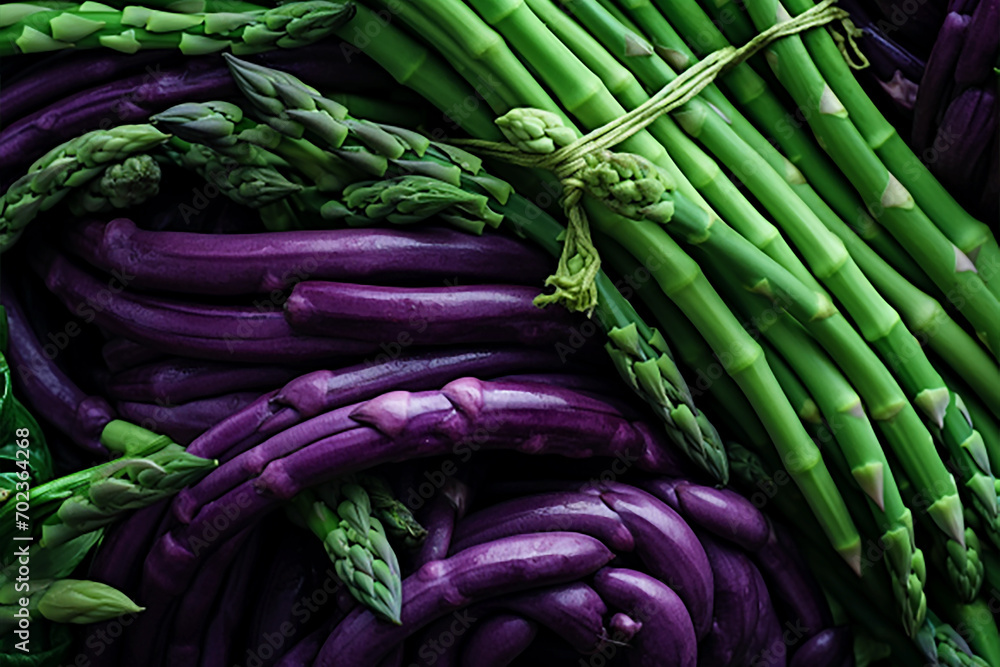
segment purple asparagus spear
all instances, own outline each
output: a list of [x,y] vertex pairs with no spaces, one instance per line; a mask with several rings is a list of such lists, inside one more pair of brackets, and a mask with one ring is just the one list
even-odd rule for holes
[[829,610],[823,601],[823,595],[797,550],[792,539],[783,528],[769,520],[771,528],[767,543],[753,555],[753,559],[767,583],[772,600],[784,607],[784,613],[779,613],[783,621],[790,622],[801,630],[802,635],[806,640],[833,624]]
[[337,626],[327,639],[314,664],[319,667],[374,665],[399,642],[433,620],[474,602],[505,593],[543,586],[551,586],[589,575],[611,560],[612,555],[598,540],[573,533],[548,533],[540,535],[525,535],[508,538],[470,548],[443,561],[433,561],[404,580],[401,625],[397,626],[380,621],[368,610],[356,610]]
[[208,234],[166,231],[154,232],[138,229],[132,221],[121,218],[105,223],[93,221],[72,227],[64,239],[64,247],[104,271],[127,275],[131,287],[199,294],[272,294],[304,280],[326,280],[378,284],[434,284],[444,280],[479,283],[540,284],[551,268],[546,254],[509,237],[494,233],[479,237],[447,228],[426,227],[412,230],[380,229],[349,229],[246,234]]
[[593,587],[610,606],[629,612],[629,616],[640,620],[642,627],[627,647],[630,665],[637,667],[693,667],[698,663],[699,651],[691,619],[679,597],[667,586],[653,577],[633,570],[605,567],[594,576]]
[[138,402],[176,404],[207,397],[230,393],[239,390],[259,389],[262,391],[281,386],[303,374],[302,369],[284,365],[258,365],[254,366],[227,364],[179,357],[172,357],[116,373],[104,384],[108,393],[113,398]]
[[108,368],[111,373],[118,373],[137,366],[158,360],[164,357],[163,353],[125,338],[113,338],[102,346],[102,356]]
[[426,536],[413,558],[413,567],[418,568],[433,560],[442,560],[449,554],[456,522],[463,517],[468,506],[471,493],[470,485],[450,475],[444,485],[429,504],[426,510],[419,515],[421,524],[428,531]]
[[[58,350],[53,343],[44,347],[32,331],[19,302],[7,280],[3,280],[0,286],[0,299],[7,312],[9,342],[8,357],[12,376],[21,396],[35,412],[49,421],[90,455],[103,459],[109,455],[99,440],[103,429],[116,415],[105,399],[86,394],[53,363]],[[78,333],[81,328],[73,322]]]
[[560,492],[523,497],[494,505],[472,515],[458,525],[451,549],[452,554],[472,546],[507,536],[526,533],[543,532],[547,530],[579,532],[599,539],[610,549],[617,552],[631,552],[635,546],[635,541],[620,517],[599,498],[582,493]]
[[932,147],[937,126],[939,109],[954,78],[954,71],[967,34],[971,17],[949,12],[942,25],[927,62],[924,74],[920,82],[914,113],[913,129],[911,139],[915,151],[919,156]]
[[961,87],[985,83],[995,90],[995,78],[994,67],[997,61],[998,49],[1000,44],[1000,3],[996,0],[980,0],[973,13],[965,42],[956,63],[954,73],[955,83]]
[[707,667],[735,666],[745,664],[741,661],[754,637],[754,627],[757,621],[758,607],[756,578],[761,577],[750,560],[743,553],[704,533],[700,533],[701,542],[708,556],[713,571],[714,589],[714,609],[711,630],[699,646],[698,664]]
[[296,284],[285,304],[285,314],[293,329],[301,333],[350,339],[398,341],[402,344],[432,345],[462,343],[491,343],[496,342],[541,345],[568,337],[572,318],[566,310],[541,309],[533,304],[538,287],[497,285],[407,288],[372,286],[310,280]]
[[213,605],[222,588],[228,572],[250,536],[252,529],[247,529],[234,537],[208,559],[195,579],[192,586],[179,601],[172,626],[167,634],[171,639],[166,651],[165,665],[198,665],[203,635],[211,618]]
[[246,407],[260,396],[259,392],[238,392],[191,401],[177,405],[166,404],[155,404],[119,401],[117,405],[118,411],[122,418],[156,432],[166,435],[179,444],[186,445],[226,418]]
[[840,667],[853,664],[852,657],[853,642],[850,627],[843,626],[839,627],[828,628],[811,638],[796,651],[790,662],[790,667],[808,667],[821,666]]
[[94,322],[115,333],[169,353],[209,359],[225,358],[234,361],[258,361],[262,356],[276,362],[294,362],[373,352],[379,348],[375,342],[350,341],[299,335],[291,330],[281,313],[245,307],[192,304],[132,294],[108,286],[71,263],[64,257],[54,253],[47,257],[38,257],[48,287],[70,310],[87,322]]
[[720,537],[736,544],[747,551],[756,551],[766,544],[769,533],[769,527],[765,517],[750,501],[732,490],[726,489],[716,489],[686,482],[682,482],[675,487],[680,512],[689,522],[693,522]]
[[508,614],[500,614],[486,619],[475,627],[469,639],[463,648],[461,662],[462,667],[506,667],[530,645],[537,633],[537,624],[520,616]]

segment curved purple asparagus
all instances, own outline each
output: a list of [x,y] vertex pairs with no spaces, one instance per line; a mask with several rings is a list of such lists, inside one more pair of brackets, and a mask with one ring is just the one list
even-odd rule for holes
[[116,404],[119,414],[126,420],[158,433],[165,434],[179,444],[186,445],[226,418],[248,406],[260,396],[259,392],[239,392],[195,400],[176,405],[167,403],[156,404],[120,401]]
[[[100,442],[100,437],[104,428],[115,416],[113,409],[103,398],[86,394],[54,364],[54,357],[59,351],[53,343],[50,349],[43,346],[31,329],[20,303],[7,280],[2,280],[0,286],[0,299],[7,313],[9,342],[8,357],[12,376],[21,396],[37,414],[43,416],[90,455],[103,459],[109,454]],[[79,326],[74,320],[73,324],[79,332]]]
[[404,580],[401,622],[399,626],[381,622],[368,610],[356,610],[337,626],[327,639],[314,663],[315,667],[362,667],[374,665],[402,640],[433,620],[475,602],[504,593],[573,581],[592,573],[611,560],[612,555],[598,540],[573,533],[548,533],[541,535],[525,535],[503,539],[471,548],[445,560],[432,562]]
[[540,345],[569,338],[573,315],[562,309],[540,309],[532,303],[539,290],[535,286],[490,285],[400,288],[308,280],[295,285],[285,304],[285,316],[293,329],[305,334],[351,339],[395,341],[408,345],[422,345],[476,343],[517,343],[525,345]]
[[281,386],[303,374],[303,369],[285,365],[259,365],[253,366],[229,364],[179,357],[172,357],[115,373],[104,385],[110,397],[137,402],[173,404],[250,389],[266,390]]
[[131,287],[211,295],[271,294],[305,280],[324,280],[371,284],[439,284],[443,281],[524,285],[539,285],[551,270],[549,256],[527,244],[497,233],[476,236],[448,228],[426,227],[415,229],[349,229],[243,234],[212,234],[141,230],[129,219],[119,218],[107,223],[92,221],[71,227],[63,240],[64,247],[99,269],[128,276]]

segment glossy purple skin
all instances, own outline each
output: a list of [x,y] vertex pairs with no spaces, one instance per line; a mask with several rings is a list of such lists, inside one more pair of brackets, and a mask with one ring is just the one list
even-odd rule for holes
[[325,359],[341,355],[365,354],[379,350],[376,342],[349,341],[299,335],[290,328],[281,313],[244,307],[195,304],[114,291],[98,279],[75,266],[65,257],[52,253],[49,258],[39,257],[47,286],[70,310],[87,322],[93,322],[112,332],[164,352],[184,356],[241,362],[257,362],[263,357],[275,363]]
[[612,638],[617,641],[631,641],[642,628],[642,622],[634,619],[628,615],[620,612],[613,615],[609,624],[609,628],[612,632]]
[[660,581],[646,574],[630,569],[605,567],[593,577],[593,587],[611,607],[627,611],[629,615],[641,621],[642,628],[631,641],[628,651],[629,664],[635,667],[693,667],[698,663],[699,649],[692,622],[681,600],[674,591]]
[[102,347],[101,353],[105,363],[111,373],[117,373],[164,358],[163,353],[127,339],[118,337],[110,340]]
[[257,490],[288,498],[304,485],[317,483],[337,468],[344,473],[380,463],[434,455],[458,455],[460,459],[470,458],[477,449],[510,449],[531,454],[553,454],[575,458],[628,456],[641,469],[667,473],[674,469],[672,460],[664,461],[665,446],[644,424],[627,420],[606,403],[568,391],[527,384],[484,383],[471,377],[450,382],[440,392],[391,392],[363,404],[352,413],[352,419],[375,428],[383,437],[355,437],[317,441],[283,458],[270,462],[255,482]]
[[253,389],[266,390],[281,386],[301,375],[303,370],[292,366],[276,365],[249,366],[218,363],[179,357],[172,357],[122,371],[112,376],[104,385],[110,397],[136,402],[167,404],[185,403],[192,400]]
[[753,639],[758,610],[757,592],[758,588],[755,578],[760,576],[747,556],[717,539],[702,533],[702,542],[712,566],[714,585],[714,608],[711,632],[700,642],[698,654],[698,665],[704,667],[736,667],[743,664],[741,661]]
[[518,498],[491,506],[472,515],[460,523],[454,536],[451,552],[455,553],[471,546],[511,535],[550,531],[562,531],[579,532],[600,539],[610,550],[630,552],[635,548],[635,541],[620,517],[599,498],[582,493],[560,492]]
[[722,538],[734,543],[748,551],[757,551],[766,543],[769,533],[769,527],[765,517],[749,500],[729,489],[717,489],[681,481],[675,488],[681,515],[690,522],[696,523],[703,528]]
[[143,51],[133,54],[96,50],[73,52],[70,57],[60,53],[58,58],[46,58],[44,67],[34,66],[34,75],[26,73],[6,85],[0,93],[0,106],[3,110],[3,125],[5,126],[29,113],[90,86],[95,86],[107,81],[144,72],[153,76],[160,70],[163,53],[156,51]]
[[[179,58],[175,67],[165,68],[152,77],[145,73],[107,82],[67,96],[61,95],[52,103],[21,118],[0,132],[0,162],[8,168],[24,167],[58,144],[91,130],[96,130],[109,121],[115,125],[146,122],[151,115],[178,103],[222,99],[239,98],[240,94],[222,57],[213,56],[204,58]],[[362,60],[347,67],[330,67],[330,60],[344,62],[338,44],[334,42],[313,47],[318,58],[305,57],[306,50],[280,49],[271,53],[246,56],[250,60],[291,73],[318,87],[328,82],[344,93],[341,81],[353,71],[362,73],[355,88],[379,89],[379,85],[389,82],[380,68],[360,67]],[[122,54],[106,52],[114,58]]]
[[117,405],[118,411],[122,418],[143,427],[168,436],[179,444],[186,445],[229,416],[241,410],[258,398],[260,392],[239,392],[192,401],[178,405],[162,405],[119,401]]
[[427,531],[427,535],[413,556],[412,567],[418,568],[433,560],[441,560],[447,557],[452,544],[456,522],[464,516],[471,494],[471,486],[460,480],[450,476],[441,489],[428,504],[427,509],[418,515],[421,524]]
[[343,406],[371,398],[393,389],[424,390],[439,386],[464,375],[484,378],[530,368],[550,369],[560,367],[558,357],[546,351],[489,348],[433,352],[390,358],[334,370],[317,371],[292,380],[281,389],[261,399],[244,414],[237,415],[193,443],[191,451],[197,455],[222,458],[231,447],[257,433],[274,434],[301,421]]
[[472,629],[472,634],[462,649],[461,667],[505,667],[526,649],[534,639],[537,633],[537,623],[515,615],[501,614],[485,619]]
[[308,280],[296,284],[284,305],[285,315],[293,329],[304,334],[362,340],[395,341],[402,345],[436,345],[462,343],[517,343],[525,345],[542,345],[568,338],[573,317],[562,308],[539,308],[532,302],[538,294],[537,286],[487,285],[439,287],[390,287]]
[[597,494],[622,520],[635,540],[635,552],[649,571],[678,594],[687,608],[699,640],[706,636],[711,626],[714,602],[713,587],[713,571],[706,552],[697,536],[679,514],[656,497],[636,487],[610,481],[584,490],[588,493]]
[[353,612],[330,633],[314,663],[315,667],[363,667],[376,664],[401,641],[435,619],[474,603],[500,594],[577,580],[594,572],[612,559],[613,555],[598,540],[574,533],[548,533],[540,535],[525,535],[507,538],[471,548],[445,560],[431,562],[403,581],[402,625],[397,626],[379,621],[371,612],[359,609]]
[[853,641],[850,627],[843,626],[839,627],[827,628],[804,643],[794,654],[788,667],[843,667],[847,665],[853,665]]
[[443,227],[425,227],[418,229],[349,229],[243,234],[213,234],[141,230],[129,219],[119,218],[107,223],[92,221],[72,227],[63,240],[64,247],[104,271],[128,275],[130,287],[187,293],[220,295],[265,294],[287,289],[304,280],[328,280],[354,283],[407,285],[422,281],[430,284],[444,281],[536,285],[542,284],[551,267],[551,260],[543,252],[515,239],[492,232],[480,237]]
[[603,621],[609,610],[603,599],[592,587],[580,581],[499,598],[485,603],[486,607],[505,610],[534,621],[547,628],[580,653],[591,653],[600,646],[609,633]]
[[965,42],[955,66],[955,81],[960,87],[983,83],[989,85],[991,78],[995,89],[995,77],[993,70],[997,60],[998,45],[1000,45],[1000,3],[995,0],[980,0],[975,8]]
[[765,579],[773,602],[779,606],[779,617],[786,623],[790,622],[801,629],[803,638],[809,638],[832,625],[832,618],[822,593],[802,559],[793,540],[784,528],[769,521],[771,528],[767,543],[752,555],[755,564]]
[[246,527],[300,491],[333,478],[381,464],[447,454],[460,460],[471,458],[477,449],[509,449],[532,454],[551,454],[570,457],[626,457],[640,469],[667,474],[677,474],[671,460],[664,461],[662,434],[654,436],[645,424],[624,419],[606,404],[565,390],[461,378],[438,391],[415,393],[394,391],[367,402],[353,412],[351,417],[371,428],[359,428],[308,444],[294,453],[269,463],[255,480],[244,483],[202,507],[188,508],[195,519],[160,539],[147,560],[149,575],[163,591],[182,590],[200,559],[192,551],[192,545],[222,514],[241,508],[220,533],[227,534]]
[[919,155],[932,146],[936,131],[939,109],[954,78],[955,67],[967,35],[971,17],[952,12],[946,16],[928,59],[924,74],[921,79],[914,111],[914,120],[911,138],[914,150]]
[[104,428],[116,416],[114,411],[103,397],[87,395],[68,377],[59,368],[50,357],[54,344],[50,348],[44,347],[31,329],[20,303],[9,285],[0,285],[0,300],[6,310],[9,336],[7,359],[18,394],[36,414],[43,416],[89,455],[104,460],[109,454],[100,441],[100,436]]

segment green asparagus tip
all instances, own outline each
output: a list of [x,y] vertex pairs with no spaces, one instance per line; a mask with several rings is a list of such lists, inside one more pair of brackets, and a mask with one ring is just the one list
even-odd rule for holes
[[62,623],[88,624],[110,619],[128,613],[136,613],[144,610],[125,595],[113,587],[97,582],[65,579],[54,582],[45,591],[38,603],[38,612],[47,619]]

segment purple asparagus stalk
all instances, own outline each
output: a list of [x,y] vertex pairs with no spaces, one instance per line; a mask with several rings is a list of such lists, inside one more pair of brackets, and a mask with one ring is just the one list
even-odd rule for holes
[[533,304],[538,287],[497,285],[407,288],[372,286],[310,280],[296,284],[284,306],[286,317],[294,330],[307,334],[362,340],[376,339],[422,345],[465,343],[518,343],[526,345],[540,345],[568,338],[573,317],[565,310],[541,309]]
[[2,280],[0,287],[0,298],[7,314],[9,342],[8,357],[12,375],[22,397],[26,400],[37,414],[42,415],[90,455],[103,459],[109,455],[100,441],[100,436],[104,428],[116,415],[104,398],[86,395],[53,361],[59,350],[51,343],[44,347],[31,329],[24,312],[8,280]]
[[283,365],[236,365],[178,357],[172,357],[122,371],[111,376],[105,384],[108,394],[114,398],[137,402],[173,404],[250,389],[266,390],[281,386],[302,374],[302,369]]
[[443,561],[431,562],[403,581],[402,623],[398,626],[381,622],[368,610],[356,610],[337,626],[327,639],[314,663],[315,667],[351,666],[374,664],[403,639],[433,620],[476,601],[511,592],[543,586],[553,586],[589,575],[611,560],[612,555],[598,540],[574,533],[547,533],[506,538],[465,550]]
[[496,233],[479,237],[447,228],[428,227],[411,230],[385,229],[350,229],[243,234],[211,234],[165,231],[154,232],[138,229],[132,221],[122,218],[106,223],[93,221],[72,227],[64,240],[64,247],[104,271],[127,275],[132,287],[198,294],[272,294],[308,279],[380,284],[438,283],[442,281],[539,285],[550,270],[548,256],[522,242]]
[[176,405],[165,403],[156,404],[122,401],[117,402],[118,412],[122,418],[148,429],[166,435],[179,444],[186,445],[226,418],[243,409],[259,397],[260,392],[238,392],[191,401]]

